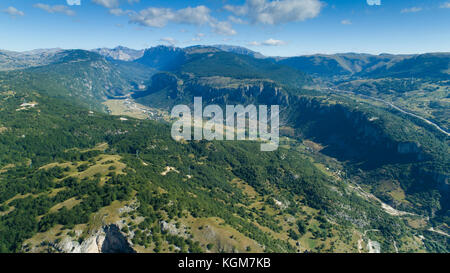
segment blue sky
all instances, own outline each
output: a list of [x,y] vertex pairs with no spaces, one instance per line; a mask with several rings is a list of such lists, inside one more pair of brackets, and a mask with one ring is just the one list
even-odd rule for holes
[[21,51],[39,48],[77,48],[88,49],[100,47],[113,47],[120,45],[139,49],[161,44],[170,44],[182,47],[199,44],[228,44],[244,46],[270,56],[288,56],[318,53],[355,52],[376,53],[414,53],[450,51],[450,0],[341,0],[337,1],[325,0],[211,0],[204,1],[152,0],[3,0],[0,3],[0,48],[10,50]]

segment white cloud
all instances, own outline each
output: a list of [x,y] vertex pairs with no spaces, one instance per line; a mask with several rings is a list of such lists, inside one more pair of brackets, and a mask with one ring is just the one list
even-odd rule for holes
[[81,5],[81,0],[66,0],[67,4],[71,6],[76,5],[78,6]]
[[130,21],[144,26],[157,27],[163,27],[171,22],[200,25],[210,22],[213,19],[210,15],[210,10],[205,6],[198,6],[194,8],[190,7],[183,9],[177,10],[173,10],[169,8],[158,8],[152,7],[142,10],[138,12],[130,12]]
[[229,21],[236,24],[247,24],[247,22],[240,18],[233,16],[230,15],[228,18]]
[[[118,16],[128,15],[129,19],[129,22],[142,26],[162,28],[171,23],[194,25],[207,25],[211,27],[213,32],[222,35],[235,35],[236,33],[229,21],[220,21],[213,17],[209,8],[203,5],[175,10],[176,9],[167,8],[149,7],[139,11],[125,10],[118,8],[119,2],[118,0],[92,0],[96,3],[109,8],[109,13]],[[139,0],[128,0],[129,3],[139,2]]]
[[159,27],[163,27],[168,24],[168,22],[175,19],[175,15],[171,9],[163,8],[155,8],[151,7],[140,11],[139,13],[134,12],[130,12],[130,22],[132,22],[144,26]]
[[3,13],[6,13],[12,16],[23,16],[25,15],[24,12],[21,11],[12,6],[11,6],[6,9],[2,10]]
[[210,22],[213,19],[210,15],[210,9],[205,6],[199,6],[192,8],[193,7],[189,7],[182,9],[181,9],[175,12],[175,17],[176,15],[175,21],[181,23],[200,25]]
[[346,19],[345,19],[341,21],[341,24],[346,25],[351,25],[352,23],[350,20]]
[[191,39],[193,40],[191,41],[201,41],[203,37],[207,36],[203,33],[197,33],[195,37]]
[[117,0],[92,0],[92,2],[110,9],[113,8],[115,8],[119,6],[119,1]]
[[109,11],[115,14],[120,14],[127,13],[131,23],[135,23],[142,26],[157,27],[162,28],[171,22],[180,24],[201,25],[209,25],[213,30],[215,32],[222,35],[235,35],[236,31],[232,27],[231,23],[224,21],[219,21],[210,15],[211,12],[209,8],[203,5],[195,7],[188,7],[183,9],[175,10],[168,8],[160,8],[150,7],[139,12],[131,11],[122,12],[116,11]]
[[212,27],[214,32],[221,35],[225,35],[229,36],[237,34],[237,32],[233,29],[231,24],[229,22],[223,21],[220,21],[216,22],[210,22],[211,27]]
[[61,13],[65,14],[69,16],[74,16],[75,14],[75,12],[64,5],[56,5],[52,6],[45,4],[40,3],[33,5],[36,8],[38,8],[48,12],[49,13]]
[[422,10],[422,8],[418,7],[412,7],[410,8],[405,8],[401,10],[401,13],[414,13],[418,12]]
[[[91,1],[97,4],[107,8],[110,9],[119,7],[120,0],[93,0]],[[126,1],[130,4],[138,3],[141,1],[139,0],[128,0]]]
[[285,45],[286,43],[286,42],[281,40],[277,40],[270,38],[272,39],[269,39],[263,42],[262,45],[269,46],[276,46]]
[[439,7],[442,8],[450,8],[450,2],[446,2],[444,3]]
[[371,6],[377,5],[376,6],[382,5],[381,4],[381,0],[367,0],[367,4]]
[[320,12],[324,4],[318,0],[281,0],[277,1],[257,0],[246,0],[245,4],[240,6],[227,5],[223,8],[233,13],[237,16],[246,16],[252,23],[273,24],[278,24],[292,22],[304,21],[304,20],[316,17]]
[[273,39],[271,38],[262,42],[253,41],[248,44],[248,45],[253,46],[280,46],[288,44],[285,41]]
[[126,11],[119,8],[115,8],[113,9],[109,9],[109,13],[117,16],[120,16],[128,14],[131,11]]
[[160,41],[165,42],[172,46],[176,44],[177,43],[179,42],[175,39],[171,37],[164,37],[166,38],[161,38]]

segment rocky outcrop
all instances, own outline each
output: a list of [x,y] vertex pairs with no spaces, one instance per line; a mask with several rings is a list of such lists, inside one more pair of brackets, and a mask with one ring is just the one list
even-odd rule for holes
[[134,253],[136,252],[131,246],[127,239],[121,232],[117,225],[111,225],[104,227],[105,238],[101,247],[101,253]]
[[185,238],[189,238],[189,233],[186,229],[186,226],[177,226],[175,223],[171,222],[167,222],[163,220],[161,221],[160,222],[161,230],[165,233],[167,233],[173,235],[180,236]]
[[127,239],[120,231],[119,227],[114,224],[110,225],[104,226],[81,242],[75,241],[68,237],[63,238],[59,243],[54,246],[58,251],[65,253],[133,253],[137,252],[131,247],[131,243]]

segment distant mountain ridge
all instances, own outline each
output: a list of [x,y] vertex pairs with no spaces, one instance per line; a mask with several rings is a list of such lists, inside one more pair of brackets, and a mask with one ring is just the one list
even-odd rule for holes
[[213,46],[195,46],[183,48],[168,46],[158,46],[147,49],[142,57],[134,61],[161,71],[168,71],[180,73],[190,73],[197,76],[208,77],[212,76],[233,77],[241,79],[246,78],[268,79],[276,81],[280,84],[292,85],[297,87],[303,84],[307,81],[306,76],[302,72],[285,65],[266,59],[255,58],[251,56],[222,50]]
[[186,56],[185,53],[193,53],[193,50],[205,50],[215,48],[222,51],[247,56],[257,59],[264,59],[279,64],[289,66],[305,73],[324,77],[347,76],[367,77],[371,78],[388,77],[420,77],[443,78],[449,77],[450,73],[450,53],[399,54],[381,54],[377,55],[360,53],[341,53],[329,55],[325,54],[306,55],[289,57],[267,57],[262,54],[240,46],[224,45],[219,44],[210,46],[202,45],[193,46],[182,48],[171,46],[158,46],[146,49],[140,58],[134,59],[140,63],[145,63],[157,69],[164,70],[172,69],[184,61]]
[[23,52],[19,52],[4,50],[0,50],[0,71],[19,69],[36,66],[45,65],[50,63],[54,61],[54,57],[57,53],[63,50],[59,48],[54,48],[52,49],[39,49],[28,51]]
[[212,46],[224,51],[231,52],[239,54],[246,55],[259,59],[266,58],[266,56],[258,52],[256,52],[247,48],[239,46],[227,45],[222,45],[213,45]]
[[121,46],[117,46],[117,47],[111,49],[109,48],[102,48],[92,49],[91,51],[97,53],[101,55],[115,60],[126,61],[133,61],[139,58],[144,54],[144,50],[137,50]]
[[182,48],[158,46],[146,50],[142,58],[135,60],[139,63],[160,71],[153,76],[149,82],[147,90],[136,93],[132,96],[142,103],[154,107],[168,108],[175,103],[190,103],[193,96],[204,96],[205,101],[219,103],[248,103],[252,102],[288,104],[287,97],[287,92],[300,88],[309,82],[310,78],[303,73],[293,68],[264,59],[260,59],[237,53],[224,51],[212,46],[197,46]]
[[101,102],[109,98],[115,98],[122,97],[134,90],[139,88],[143,81],[151,77],[153,70],[132,62],[124,62],[112,60],[105,57],[94,52],[83,50],[62,50],[55,53],[43,64],[39,66],[31,66],[18,70],[6,71],[5,78],[10,82],[21,82],[22,86],[32,90],[37,90],[51,96],[70,98],[75,101],[95,107],[100,106]]
[[[198,53],[202,50],[216,50],[270,61],[274,63],[289,66],[305,73],[322,77],[350,76],[376,78],[385,77],[396,77],[400,78],[411,77],[424,77],[442,79],[450,78],[450,53],[398,54],[381,54],[377,55],[357,53],[319,54],[288,57],[267,57],[260,53],[241,46],[220,44],[211,46],[199,45],[182,48],[173,46],[157,46],[145,49],[133,49],[122,46],[118,46],[114,48],[98,48],[90,50],[111,60],[140,63],[159,70],[171,70],[178,66],[185,61],[186,54]],[[55,54],[64,50],[56,48],[54,49],[41,49],[24,52],[17,52],[0,50],[0,70],[12,70],[44,65],[51,63]]]
[[413,55],[401,55],[383,54],[377,55],[350,53],[328,55],[321,54],[284,58],[271,58],[275,62],[290,66],[306,73],[324,77],[345,76],[374,77],[420,77],[441,78],[450,77],[450,53],[429,53]]
[[145,50],[145,51],[142,57],[135,60],[135,62],[146,65],[153,68],[160,70],[169,70],[173,69],[177,67],[184,61],[186,53],[183,49],[175,47],[167,46],[157,46]]

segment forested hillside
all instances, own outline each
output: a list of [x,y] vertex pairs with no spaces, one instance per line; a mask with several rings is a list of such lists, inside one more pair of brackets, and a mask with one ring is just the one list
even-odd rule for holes
[[[1,211],[0,234],[2,251],[60,251],[68,239],[81,242],[90,235],[88,229],[98,227],[98,213],[108,211],[107,215],[116,215],[115,222],[108,222],[108,217],[104,218],[102,224],[118,224],[125,235],[129,234],[134,248],[146,251],[166,251],[175,250],[195,252],[214,250],[219,251],[297,251],[301,250],[322,251],[355,251],[354,233],[361,228],[382,228],[381,238],[388,249],[392,248],[392,238],[407,249],[412,242],[408,238],[408,228],[394,217],[389,216],[374,204],[359,197],[343,182],[327,176],[295,150],[281,149],[275,153],[260,153],[258,143],[195,142],[186,144],[175,142],[169,137],[169,126],[149,121],[130,120],[121,122],[117,117],[92,112],[40,94],[27,94],[12,91],[2,92],[1,113],[2,129],[0,190]],[[201,228],[224,229],[246,245],[222,238],[216,238],[210,242],[196,231]],[[25,98],[36,106],[17,111]],[[177,231],[160,229],[163,221],[175,225]],[[110,206],[134,207],[120,214]],[[316,244],[305,240],[310,237],[324,243]],[[180,229],[187,234],[181,236]]]
[[[448,252],[449,199],[448,190],[449,157],[448,138],[408,115],[402,115],[383,104],[353,95],[312,88],[312,77],[289,67],[267,60],[207,47],[195,47],[184,49],[158,47],[147,50],[142,57],[133,62],[109,59],[90,51],[77,50],[61,51],[50,64],[0,73],[0,252],[327,252],[418,252]],[[213,141],[175,142],[170,136],[170,124],[163,120],[136,119],[125,115],[107,115],[102,102],[113,99],[136,111],[132,98],[145,105],[165,110],[178,103],[191,104],[194,96],[202,96],[205,104],[279,104],[281,108],[281,147],[275,152],[259,152],[260,143],[244,141],[228,142]],[[113,247],[110,240],[122,243]]]

